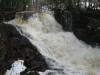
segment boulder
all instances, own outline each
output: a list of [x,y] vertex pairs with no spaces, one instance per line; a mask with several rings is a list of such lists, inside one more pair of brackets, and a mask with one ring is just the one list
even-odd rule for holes
[[[29,71],[46,71],[44,70],[48,69],[48,65],[47,65],[43,56],[39,53],[37,48],[33,45],[31,44],[29,40],[25,37],[21,35],[20,34],[13,25],[8,24],[0,23],[0,75],[5,75],[3,74],[7,71],[6,70],[10,68],[12,63],[16,60],[24,60],[24,64],[27,68],[24,73],[26,75],[25,73]],[[37,75],[39,74],[35,74],[33,75]]]
[[100,46],[100,20],[97,18],[95,18],[96,16],[94,13],[95,17],[88,15],[81,13],[77,13],[76,15],[74,11],[73,16],[73,21],[72,30],[78,39],[83,41],[88,44],[94,47],[96,46]]
[[54,12],[55,19],[56,19],[58,23],[60,23],[64,31],[71,31],[72,29],[72,17],[71,12],[67,10],[55,9]]

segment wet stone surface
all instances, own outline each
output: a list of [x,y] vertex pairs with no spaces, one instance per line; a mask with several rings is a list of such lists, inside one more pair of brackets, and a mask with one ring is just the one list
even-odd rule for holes
[[91,45],[92,47],[99,46],[100,48],[100,13],[97,13],[99,12],[92,14],[94,13],[90,13],[86,12],[86,13],[78,11],[70,11],[70,12],[66,10],[63,10],[63,11],[59,9],[56,9],[54,14],[55,18],[58,22],[59,23],[60,23],[64,31],[68,31],[73,32],[78,39],[81,40],[87,44]]
[[100,46],[100,19],[98,18],[94,18],[97,16],[94,14],[95,17],[81,13],[80,13],[75,14],[74,12],[73,17],[73,21],[72,32],[74,32],[75,36],[80,40],[81,40],[90,45],[94,47],[96,46]]
[[19,60],[24,60],[24,65],[28,68],[20,75],[32,75],[30,74],[35,75],[39,75],[39,74],[35,72],[33,73],[30,72],[29,74],[26,72],[31,71],[46,71],[44,70],[48,69],[48,65],[47,65],[43,56],[38,52],[37,48],[30,43],[28,39],[21,35],[19,33],[16,29],[16,28],[11,25],[2,23],[0,25],[0,75],[5,75],[3,74],[7,71],[6,70],[11,68],[11,64],[16,60],[21,59]]

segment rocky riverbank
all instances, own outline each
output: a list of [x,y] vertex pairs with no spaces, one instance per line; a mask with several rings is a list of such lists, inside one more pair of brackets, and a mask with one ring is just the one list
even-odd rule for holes
[[16,60],[21,59],[19,60],[24,60],[24,65],[28,68],[20,75],[32,75],[30,74],[35,75],[37,75],[39,74],[35,72],[28,74],[26,73],[29,71],[46,71],[44,70],[48,69],[48,65],[47,65],[43,56],[39,53],[37,48],[31,44],[29,40],[23,36],[19,34],[19,33],[16,29],[16,28],[9,24],[0,23],[0,75],[4,75],[4,74],[8,68],[9,70],[10,68],[12,63]]
[[83,41],[88,44],[94,47],[95,46],[100,46],[100,17],[99,19],[100,15],[100,14],[96,14],[92,15],[94,14],[91,15],[87,13],[84,13],[81,12],[77,13],[73,13],[73,23],[72,30],[78,39]]

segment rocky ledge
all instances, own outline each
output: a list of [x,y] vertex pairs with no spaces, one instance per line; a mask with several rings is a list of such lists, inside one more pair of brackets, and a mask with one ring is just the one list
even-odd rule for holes
[[[40,71],[46,71],[44,70],[48,69],[48,65],[46,63],[44,58],[38,51],[36,47],[31,44],[27,38],[19,34],[19,33],[16,29],[16,28],[9,24],[0,23],[0,75],[4,75],[4,73],[5,73],[7,69],[11,68],[11,64],[16,60],[21,59],[19,60],[24,60],[24,65],[28,68],[22,73],[20,74],[23,75],[37,75],[39,74],[35,72]],[[29,71],[37,71],[32,73],[30,72],[30,74],[27,74],[28,70]]]
[[94,15],[95,17],[81,13],[77,13],[76,15],[74,12],[73,19],[73,24],[72,29],[74,33],[78,39],[83,41],[88,44],[94,47],[96,46],[100,47],[100,18],[97,17],[100,17],[100,15],[96,17],[95,13]]

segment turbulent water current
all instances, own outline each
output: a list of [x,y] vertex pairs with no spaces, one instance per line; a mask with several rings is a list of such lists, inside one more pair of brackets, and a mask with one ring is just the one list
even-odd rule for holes
[[6,23],[13,24],[20,33],[22,35],[28,38],[32,44],[36,46],[37,47],[39,52],[44,56],[46,61],[50,68],[50,70],[46,70],[45,72],[37,72],[41,75],[100,75],[100,49],[98,48],[93,48],[90,46],[86,44],[80,40],[78,40],[72,32],[64,32],[60,24],[54,19],[53,15],[46,13],[37,13],[32,15],[28,20],[24,22],[17,18],[17,19],[12,20]]

